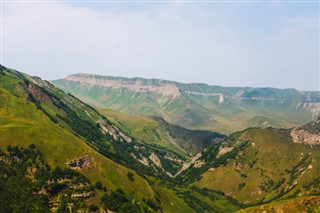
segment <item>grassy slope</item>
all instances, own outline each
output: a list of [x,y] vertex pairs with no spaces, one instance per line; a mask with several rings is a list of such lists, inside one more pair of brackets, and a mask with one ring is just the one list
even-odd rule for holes
[[[218,212],[225,213],[237,211],[240,208],[225,197],[221,195],[211,191],[204,194],[199,191],[199,190],[184,186],[157,179],[158,178],[148,177],[152,184],[153,188],[159,195],[163,204],[162,206],[164,211],[165,212]],[[198,209],[199,205],[205,208],[203,209]],[[192,209],[190,205],[194,207]],[[204,210],[206,208],[209,209]]]
[[268,204],[248,208],[237,211],[236,213],[247,213],[278,212],[311,212],[316,213],[320,212],[320,196],[312,196],[308,197],[302,197],[285,200],[278,201]]
[[[308,146],[301,144],[293,144],[290,138],[289,131],[285,130],[265,129],[266,130],[256,129],[250,129],[240,133],[235,134],[230,142],[225,142],[222,146],[233,146],[244,141],[249,141],[250,146],[244,150],[239,152],[233,159],[229,159],[226,165],[222,165],[217,168],[212,168],[202,174],[202,179],[194,183],[196,186],[205,187],[216,190],[222,191],[242,202],[257,202],[261,200],[267,201],[280,194],[284,190],[291,186],[297,185],[283,197],[287,197],[296,193],[301,195],[305,191],[302,186],[320,176],[320,155],[318,149],[313,149]],[[295,165],[297,177],[290,181]],[[283,177],[287,180],[277,188],[276,186]],[[296,191],[301,189],[301,193]]]
[[131,115],[119,112],[109,109],[100,109],[99,112],[104,115],[108,117],[111,121],[115,123],[125,132],[133,137],[150,144],[162,146],[174,151],[184,156],[188,153],[193,154],[200,152],[206,147],[212,144],[214,140],[221,140],[224,136],[213,132],[205,131],[189,130],[176,125],[172,125],[159,118],[149,117],[151,116],[135,115]]
[[146,116],[132,115],[127,114],[108,109],[100,109],[99,112],[108,117],[111,121],[115,123],[124,131],[132,136],[136,138],[144,141],[148,143],[152,142],[166,147],[175,149],[175,151],[180,151],[177,148],[171,145],[163,134],[164,130],[163,127],[159,126],[158,123],[149,117]]
[[[110,108],[114,110],[133,114],[152,115],[164,118],[168,122],[192,129],[212,130],[223,133],[228,134],[250,127],[266,127],[270,126],[278,128],[290,128],[294,126],[298,126],[308,122],[312,119],[312,107],[319,108],[319,106],[311,106],[307,109],[298,103],[306,99],[306,95],[294,90],[281,90],[269,88],[258,89],[252,88],[229,88],[217,87],[199,84],[183,84],[172,82],[167,82],[176,85],[182,90],[206,93],[218,93],[222,92],[226,97],[223,103],[219,105],[219,97],[209,97],[184,94],[174,99],[150,92],[142,93],[137,93],[124,89],[115,89],[94,85],[81,84],[77,82],[62,80],[58,80],[53,82],[57,86],[73,94],[96,107],[100,107]],[[150,83],[159,84],[157,80],[149,80],[142,79],[142,81],[148,84]],[[310,93],[316,101],[319,99],[319,93]],[[246,98],[263,97],[267,98],[266,100],[250,99]],[[133,78],[124,80],[134,82]],[[288,101],[280,101],[283,99],[288,99]],[[237,98],[227,98],[232,96]]]
[[[133,171],[126,168],[114,162],[98,153],[84,142],[82,138],[73,134],[69,126],[60,122],[56,124],[33,103],[27,100],[27,95],[21,85],[21,80],[11,73],[7,71],[6,75],[1,75],[0,83],[0,115],[1,119],[0,132],[0,149],[6,149],[8,145],[15,146],[27,147],[31,144],[35,144],[37,148],[42,153],[45,160],[54,168],[55,166],[66,167],[64,162],[68,159],[73,159],[89,154],[94,163],[95,167],[92,171],[79,171],[91,180],[91,184],[99,181],[110,190],[113,190],[119,187],[123,189],[129,197],[140,199],[145,198],[152,198],[156,195],[154,191],[160,195],[161,205],[165,212],[194,212],[194,211],[178,193],[176,190],[164,185],[161,185],[159,180],[151,187],[146,180]],[[71,98],[63,94],[58,94],[61,98],[68,102],[77,113],[87,116],[85,112],[79,108]],[[239,209],[223,197],[219,197],[218,201],[210,201],[211,206],[224,205],[228,205],[232,209]],[[57,109],[50,101],[42,100],[41,108],[42,107],[53,116]],[[97,196],[88,202],[100,206],[99,197],[103,196],[102,191],[97,190]],[[134,181],[129,181],[127,175],[129,171],[134,172]],[[209,201],[205,196],[198,194],[197,196]],[[41,85],[46,83],[33,78]],[[41,99],[46,99],[45,96],[37,95]],[[179,190],[183,192],[186,188],[180,187]],[[84,105],[83,108],[88,110]]]
[[0,90],[1,100],[0,105],[1,129],[0,145],[1,149],[5,149],[9,145],[26,147],[33,143],[44,155],[45,160],[52,166],[58,166],[65,167],[65,160],[83,156],[89,154],[92,158],[96,166],[95,170],[87,171],[82,171],[94,184],[97,180],[110,189],[115,189],[119,187],[130,193],[134,190],[138,199],[152,197],[155,194],[146,181],[135,173],[135,182],[129,181],[126,174],[130,171],[134,172],[122,166],[115,163],[98,153],[87,145],[83,140],[75,136],[65,129],[53,123],[46,115],[36,108],[34,104],[11,94],[8,91],[17,89],[18,81],[14,82],[10,80],[10,88],[3,86],[8,86],[7,78],[2,76]]

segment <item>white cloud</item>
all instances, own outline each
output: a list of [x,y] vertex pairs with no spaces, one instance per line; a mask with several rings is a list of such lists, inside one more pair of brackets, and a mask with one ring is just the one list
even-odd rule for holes
[[[274,82],[270,77],[269,69],[287,68],[289,61],[284,60],[285,64],[280,66],[266,63],[274,61],[274,54],[265,48],[260,48],[256,38],[252,39],[249,32],[242,32],[229,21],[219,16],[221,11],[214,15],[203,9],[202,5],[183,3],[170,3],[157,5],[147,10],[113,9],[97,11],[86,7],[60,3],[4,3],[3,26],[4,39],[3,54],[4,64],[47,79],[54,79],[61,78],[69,74],[80,72],[113,75],[150,77],[176,80],[188,82],[201,82],[234,86],[242,85],[257,86],[300,87],[296,83],[280,82]],[[281,51],[277,54],[288,54],[288,60],[292,58],[285,48],[275,49],[271,51]],[[305,19],[297,19],[292,25],[309,22]],[[281,44],[283,37],[277,36],[281,40],[273,43]],[[288,29],[289,34],[293,30],[302,30],[299,28]],[[300,62],[310,62],[303,58]],[[261,79],[261,75],[269,78]],[[308,27],[314,28],[313,24]],[[297,58],[302,57],[299,53]]]

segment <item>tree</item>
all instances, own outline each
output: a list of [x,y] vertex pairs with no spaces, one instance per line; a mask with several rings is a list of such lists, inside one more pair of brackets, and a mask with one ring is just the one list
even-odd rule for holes
[[130,181],[134,181],[134,174],[132,172],[128,172],[127,174],[128,178]]

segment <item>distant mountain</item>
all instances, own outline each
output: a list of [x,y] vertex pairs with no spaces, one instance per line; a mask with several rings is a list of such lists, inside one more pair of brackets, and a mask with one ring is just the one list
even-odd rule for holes
[[[101,116],[92,108],[72,96],[66,94],[49,83],[40,79],[0,66],[0,108],[1,126],[0,149],[2,150],[0,160],[1,165],[0,190],[5,190],[4,186],[16,177],[24,176],[29,177],[34,184],[31,188],[33,194],[49,196],[50,210],[54,211],[60,208],[62,204],[59,200],[59,196],[67,193],[68,202],[75,205],[83,199],[83,205],[74,208],[80,210],[88,209],[91,204],[100,206],[99,201],[103,194],[103,187],[110,191],[122,188],[128,196],[133,196],[139,200],[143,198],[153,199],[155,195],[149,183],[135,172],[121,165],[98,153],[94,148],[100,144],[109,141],[121,141],[125,140],[107,119]],[[76,177],[72,170],[86,176],[76,183],[69,183]],[[8,207],[4,202],[2,208],[14,211],[14,206]],[[129,180],[127,176],[131,172],[135,181]],[[63,168],[55,173],[50,174],[50,170],[55,171],[58,167]],[[14,191],[8,191],[6,196],[13,196]],[[29,146],[39,151],[27,150]],[[100,183],[101,187],[95,188],[96,182]],[[118,138],[114,139],[111,134],[117,134]],[[110,132],[101,131],[102,126]],[[16,175],[11,171],[20,171]],[[20,200],[22,206],[26,200]],[[14,199],[18,200],[19,196]]]
[[233,134],[221,144],[212,146],[204,151],[189,169],[183,171],[178,178],[187,183],[203,188],[203,187],[214,190],[221,191],[225,194],[233,197],[239,201],[245,203],[268,203],[280,199],[289,199],[295,197],[314,195],[320,195],[320,135],[319,131],[320,125],[320,117],[318,119],[308,124],[298,128],[288,129],[278,129],[270,128],[266,129],[252,128],[239,132]]
[[303,92],[292,89],[258,88],[238,87],[227,87],[211,86],[204,84],[186,84],[164,80],[136,78],[130,78],[103,76],[84,74],[75,74],[60,80],[52,81],[56,86],[72,94],[95,107],[108,108],[115,110],[132,114],[151,115],[163,118],[170,123],[182,126],[190,129],[209,130],[218,132],[228,134],[245,129],[249,127],[262,127],[289,128],[301,125],[308,122],[316,117],[320,112],[320,92]]
[[[92,108],[72,96],[66,94],[49,83],[40,79],[0,66],[0,115],[1,119],[0,126],[0,154],[0,192],[10,197],[1,197],[0,208],[15,212],[33,212],[37,210],[19,209],[17,202],[24,207],[29,202],[18,196],[19,191],[15,192],[12,187],[13,180],[19,182],[15,187],[19,189],[20,181],[29,193],[24,196],[29,197],[35,196],[34,200],[38,200],[37,195],[45,196],[39,199],[48,199],[47,206],[52,211],[65,207],[63,203],[68,202],[74,205],[75,210],[87,210],[92,205],[102,206],[101,199],[107,189],[110,193],[119,189],[125,190],[126,196],[133,197],[138,200],[155,198],[155,194],[148,182],[135,172],[113,161],[97,152],[108,141],[120,143],[126,140],[109,121]],[[134,181],[130,180],[126,174],[132,174]],[[5,199],[16,199],[11,202]],[[66,199],[59,200],[63,195]],[[98,183],[98,189],[94,186]],[[80,179],[76,181],[78,175]],[[78,205],[80,201],[83,205]]]
[[[279,209],[285,210],[318,211],[320,192],[320,116],[310,123],[289,129],[262,128],[250,128],[227,136],[209,131],[187,129],[170,123],[161,118],[153,116],[129,115],[110,110],[93,108],[72,95],[64,92],[48,82],[8,68],[0,65],[0,208],[12,212],[69,212],[74,211],[93,212],[110,210],[116,212],[234,212],[241,209],[245,212]],[[304,112],[318,105],[310,101],[305,104]],[[172,92],[165,90],[174,99],[184,95],[174,96]],[[226,104],[225,99],[220,98],[220,104]],[[158,92],[148,91],[151,95]]]
[[128,135],[95,109],[69,94],[65,93],[48,82],[8,68],[0,65],[0,197],[0,208],[6,212],[93,212],[110,210],[114,212],[232,212],[240,209],[240,204],[232,199],[213,191],[203,190],[196,187],[186,186],[170,177],[180,170],[186,158],[177,153],[162,146],[150,144]]
[[137,115],[131,115],[123,113],[108,109],[98,109],[100,113],[104,115],[119,127],[122,131],[131,136],[142,141],[151,145],[156,145],[161,146],[174,151],[184,156],[192,156],[200,152],[205,148],[213,144],[216,144],[222,141],[226,136],[221,134],[209,131],[197,130],[191,130],[175,125],[170,124],[161,118],[149,116]]

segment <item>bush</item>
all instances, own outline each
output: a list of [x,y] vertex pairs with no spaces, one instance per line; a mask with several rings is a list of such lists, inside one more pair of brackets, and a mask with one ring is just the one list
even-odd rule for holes
[[127,174],[128,178],[130,181],[134,181],[134,174],[132,172],[128,172]]
[[95,185],[97,189],[100,189],[101,190],[103,186],[102,186],[101,182],[97,181]]
[[91,204],[88,209],[89,209],[90,212],[96,212],[100,209],[98,207],[92,204]]

